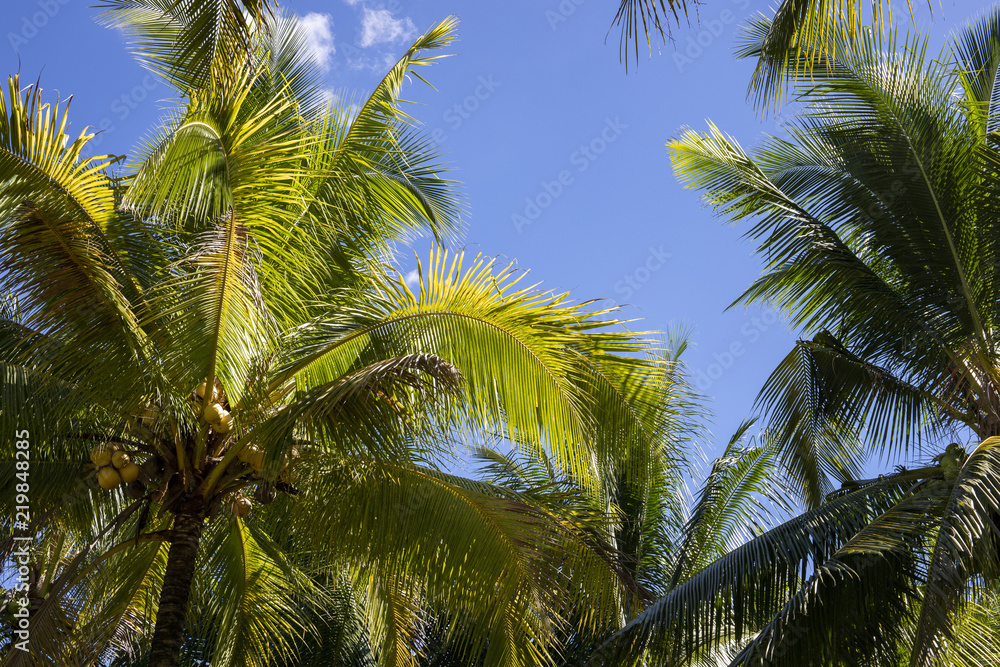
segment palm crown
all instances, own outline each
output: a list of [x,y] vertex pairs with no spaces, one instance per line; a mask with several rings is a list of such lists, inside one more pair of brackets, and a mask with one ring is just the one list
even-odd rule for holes
[[[969,636],[967,620],[994,594],[1000,559],[995,535],[1000,522],[1000,440],[997,429],[998,240],[995,82],[1000,62],[1000,13],[994,10],[971,23],[939,57],[928,57],[926,42],[868,28],[854,37],[839,32],[834,59],[820,60],[807,76],[799,77],[804,62],[788,62],[780,75],[797,82],[801,110],[787,126],[789,138],[771,138],[751,156],[715,126],[706,135],[689,131],[668,146],[678,174],[728,219],[753,221],[747,235],[759,241],[767,270],[736,303],[766,300],[782,308],[811,338],[800,341],[769,378],[758,398],[774,442],[810,512],[767,532],[703,568],[649,608],[604,647],[592,664],[607,664],[651,650],[670,664],[686,664],[719,647],[730,665],[929,664],[965,660],[986,664],[996,658],[991,644]],[[859,480],[867,454],[913,459],[919,467],[868,480]],[[763,19],[753,35],[765,40],[771,27]],[[969,451],[952,441],[968,437],[974,442]],[[939,453],[934,461],[922,460],[930,445]],[[798,57],[816,59],[815,50]]]
[[[181,99],[175,114],[141,149],[138,164],[115,176],[110,156],[84,157],[89,134],[68,142],[66,110],[42,102],[41,91],[11,79],[0,120],[1,291],[11,296],[2,318],[3,426],[32,434],[32,525],[40,576],[34,578],[32,656],[11,651],[8,664],[31,659],[67,664],[132,652],[156,666],[177,664],[180,658],[236,665],[293,661],[303,642],[321,642],[338,599],[362,600],[372,652],[381,664],[409,664],[419,650],[421,610],[429,607],[477,629],[460,649],[485,655],[487,664],[538,664],[550,660],[550,640],[575,604],[586,599],[591,626],[615,625],[635,587],[616,555],[613,526],[584,517],[562,517],[533,495],[446,474],[436,465],[457,438],[503,438],[529,453],[542,452],[593,497],[607,499],[600,473],[607,461],[634,461],[621,472],[639,484],[673,419],[667,363],[642,358],[645,342],[611,325],[606,312],[519,284],[525,275],[485,260],[432,253],[416,293],[383,266],[392,241],[424,228],[446,236],[459,220],[453,185],[439,177],[433,152],[399,108],[403,79],[451,40],[455,21],[447,20],[420,38],[355,113],[325,106],[294,21],[264,3],[179,3],[150,1],[107,2],[109,22],[133,31],[140,59],[174,85]],[[142,468],[135,483],[114,487],[126,470],[94,451],[94,465],[83,463],[94,445],[116,447]]]

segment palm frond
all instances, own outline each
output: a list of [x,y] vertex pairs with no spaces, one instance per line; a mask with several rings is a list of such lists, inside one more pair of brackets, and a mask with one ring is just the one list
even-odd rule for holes
[[[521,288],[512,266],[494,272],[493,262],[480,258],[468,268],[463,267],[461,253],[449,261],[445,252],[433,254],[418,297],[409,290],[402,278],[378,281],[377,291],[336,304],[334,312],[350,321],[317,322],[310,330],[303,329],[290,358],[271,384],[276,389],[293,379],[304,389],[333,381],[352,368],[399,355],[424,352],[444,358],[462,372],[469,420],[457,426],[489,434],[498,433],[531,451],[547,447],[554,460],[584,480],[593,480],[596,453],[589,434],[595,426],[586,415],[594,398],[588,385],[578,382],[583,358],[596,359],[598,349],[608,365],[619,361],[622,367],[642,368],[643,363],[625,356],[640,350],[640,340],[632,335],[590,331],[610,324],[597,318],[605,311],[588,312],[583,306],[568,304],[563,296]],[[614,410],[631,409],[620,400]],[[647,367],[641,371],[651,378],[655,372]]]
[[[736,55],[741,58],[753,57],[757,59],[757,64],[750,86],[750,94],[755,97],[758,107],[780,106],[797,84],[808,84],[811,77],[829,68],[845,54],[845,45],[857,41],[866,23],[865,3],[855,0],[784,0],[777,8],[773,16],[769,18],[760,13],[745,24]],[[870,15],[867,22],[880,32],[893,23],[889,0],[879,0],[870,4]],[[912,18],[912,5],[906,0]]]
[[590,665],[617,664],[640,657],[647,649],[672,664],[680,663],[705,647],[723,641],[740,641],[766,625],[799,590],[809,564],[819,567],[871,521],[894,505],[910,485],[906,480],[888,477],[874,484],[836,499],[774,528],[729,553],[695,574],[648,608],[606,642],[591,658]]
[[[680,12],[683,12],[685,19],[689,18],[687,0],[621,0],[619,7],[612,24],[612,29],[616,26],[620,26],[621,30],[619,45],[620,58],[624,61],[627,72],[629,50],[632,46],[637,65],[640,42],[645,41],[647,50],[652,53],[654,39],[658,47],[661,41],[665,43],[672,40],[671,23],[680,23]],[[692,0],[692,5],[699,6],[699,0]]]
[[714,461],[710,472],[696,500],[689,519],[683,530],[669,579],[671,589],[733,550],[763,533],[776,516],[792,514],[787,498],[792,492],[779,474],[779,441],[766,433],[761,435],[762,443],[757,446],[746,446],[742,444],[745,435],[756,420],[749,420],[741,424],[731,438],[724,453]]
[[446,47],[454,40],[457,20],[451,17],[436,25],[418,39],[389,71],[354,114],[350,112],[350,104],[327,115],[318,128],[322,141],[311,159],[317,176],[306,186],[313,197],[305,214],[318,221],[336,237],[346,237],[356,244],[395,238],[428,226],[440,240],[458,231],[460,207],[455,200],[452,183],[437,176],[441,169],[431,142],[414,131],[411,118],[401,109],[399,97],[406,77],[412,75],[423,80],[418,70],[445,56],[424,53]]
[[915,632],[910,662],[911,666],[935,664],[943,650],[945,640],[952,638],[952,613],[962,604],[969,578],[981,577],[988,581],[995,579],[1000,571],[996,539],[1000,531],[1000,437],[993,437],[983,441],[972,453],[962,467],[947,500],[947,506],[942,516],[926,578],[926,587]]
[[253,521],[245,522],[234,517],[227,517],[213,528],[209,537],[204,543],[206,572],[205,593],[209,604],[199,625],[199,634],[204,634],[214,648],[210,657],[211,664],[223,667],[263,667],[289,659],[294,655],[296,638],[313,631],[299,607],[311,585],[306,577],[287,561],[281,551]]
[[163,77],[174,86],[184,92],[199,88],[206,83],[213,68],[226,60],[237,60],[247,55],[246,46],[273,14],[272,0],[223,0],[219,2],[202,2],[198,0],[105,0],[97,6],[106,10],[101,19],[109,26],[122,29],[131,37],[134,54],[141,64]]

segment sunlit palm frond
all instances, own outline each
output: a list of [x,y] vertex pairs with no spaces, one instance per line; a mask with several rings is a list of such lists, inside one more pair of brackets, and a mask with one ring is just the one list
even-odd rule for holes
[[264,667],[292,658],[298,638],[314,630],[308,624],[307,605],[298,606],[307,598],[312,584],[282,553],[280,547],[271,542],[266,533],[251,520],[245,522],[234,517],[227,517],[214,526],[203,545],[205,551],[204,594],[207,605],[196,631],[212,645],[211,664],[223,667]]
[[437,150],[430,141],[415,131],[412,120],[401,108],[400,94],[406,77],[411,75],[422,79],[418,69],[431,65],[444,55],[428,55],[424,52],[444,48],[454,40],[457,20],[450,17],[422,35],[390,70],[354,113],[349,105],[332,109],[318,128],[322,142],[310,160],[317,176],[307,186],[313,197],[305,214],[320,223],[333,238],[351,241],[357,247],[382,252],[384,242],[428,227],[440,240],[458,231],[460,208],[455,199],[453,183],[438,176],[443,167],[437,163]]
[[[845,45],[857,41],[865,25],[871,25],[880,32],[892,25],[891,2],[884,0],[873,1],[866,12],[865,3],[855,0],[785,0],[776,9],[772,18],[759,14],[745,24],[736,56],[757,58],[757,64],[750,86],[750,94],[755,97],[759,108],[779,107],[799,84],[808,85],[811,77],[821,74],[843,57],[847,49]],[[908,0],[907,4],[912,19],[912,6]]]
[[4,271],[0,279],[0,292],[18,298],[21,323],[53,337],[98,349],[125,365],[143,342],[130,301],[137,297],[137,289],[105,231],[115,217],[113,186],[104,172],[112,162],[106,157],[83,159],[80,152],[92,135],[83,133],[71,143],[67,134],[68,108],[42,102],[40,87],[22,90],[17,75],[8,80],[8,95],[0,98],[0,171],[3,175],[3,193],[0,198],[0,239]]
[[[495,271],[492,262],[481,258],[465,269],[460,253],[449,261],[446,253],[433,254],[419,294],[413,294],[401,278],[377,282],[377,291],[339,302],[332,311],[338,318],[303,329],[290,358],[271,385],[276,388],[293,379],[303,389],[336,380],[348,370],[391,357],[424,352],[446,359],[461,372],[469,420],[457,426],[488,434],[499,433],[529,450],[548,449],[553,459],[583,480],[593,480],[596,460],[590,435],[595,426],[588,415],[594,397],[590,386],[575,382],[581,368],[578,358],[597,355],[590,350],[605,350],[608,365],[620,356],[622,367],[641,363],[625,356],[640,349],[641,342],[635,335],[592,331],[610,324],[597,318],[603,311],[590,312],[582,306],[567,304],[565,297],[521,287],[512,266]],[[617,410],[630,410],[626,401],[609,406]],[[551,437],[559,432],[558,443]]]
[[641,613],[595,653],[589,665],[614,664],[641,656],[646,649],[675,663],[720,640],[743,640],[763,627],[800,589],[805,568],[809,563],[822,564],[876,517],[893,506],[910,485],[905,480],[888,478],[835,500],[776,527],[725,555],[689,578]]
[[1000,437],[993,437],[982,442],[971,454],[959,472],[944,509],[927,574],[927,581],[912,647],[910,666],[932,665],[943,651],[944,639],[951,639],[952,613],[963,604],[969,579],[979,577],[993,582],[1000,573],[1000,559],[998,555],[998,535],[1000,531],[1000,443]]
[[247,54],[246,44],[250,42],[256,28],[273,15],[272,0],[223,0],[219,2],[203,2],[199,0],[105,0],[98,6],[105,10],[103,20],[109,26],[125,30],[131,36],[134,55],[144,66],[162,76],[179,90],[186,92],[200,87],[206,83],[214,66]]

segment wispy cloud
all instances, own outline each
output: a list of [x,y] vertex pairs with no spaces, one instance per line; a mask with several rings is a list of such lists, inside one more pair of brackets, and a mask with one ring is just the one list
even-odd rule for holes
[[405,284],[413,290],[418,288],[420,284],[420,276],[417,270],[415,269],[409,272],[404,276],[404,280]]
[[365,7],[363,11],[360,45],[365,48],[382,43],[396,43],[412,39],[416,34],[416,27],[410,18],[395,19],[390,11],[386,9],[372,9]]
[[305,35],[307,47],[311,58],[324,70],[329,69],[331,56],[336,53],[332,28],[332,20],[329,14],[309,13],[299,19],[300,25]]

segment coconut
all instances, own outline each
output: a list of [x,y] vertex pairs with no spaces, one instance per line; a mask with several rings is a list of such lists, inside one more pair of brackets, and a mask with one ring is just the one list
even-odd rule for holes
[[106,444],[102,444],[94,447],[91,452],[91,459],[94,464],[99,467],[106,466],[111,462],[113,450]]
[[281,470],[279,474],[279,479],[284,482],[291,484],[298,482],[300,478],[299,472],[290,466],[287,466]]
[[202,414],[203,418],[209,423],[213,425],[218,425],[227,413],[218,403],[212,403],[205,407]]
[[135,482],[138,478],[141,470],[139,466],[134,463],[129,462],[119,470],[123,482],[130,483]]
[[254,469],[259,470],[263,468],[264,460],[264,452],[251,444],[241,450],[237,456],[242,461],[251,465]]
[[117,470],[112,467],[101,467],[97,474],[98,482],[101,487],[106,490],[110,490],[116,487],[122,482],[122,478]]
[[232,506],[232,511],[234,515],[240,518],[246,518],[250,513],[252,506],[250,499],[244,496],[239,496],[234,499]]
[[126,492],[129,498],[134,500],[138,500],[144,497],[146,493],[146,487],[140,481],[133,481],[126,487]]
[[[205,399],[206,387],[206,382],[204,381],[197,386],[196,391],[196,395],[201,399]],[[213,385],[211,397],[208,402],[213,402],[217,400],[218,396],[218,392],[217,388]]]
[[230,412],[225,412],[219,423],[214,426],[215,430],[219,433],[226,433],[231,430],[232,424],[232,416]]
[[160,412],[156,406],[146,406],[142,409],[141,416],[141,420],[148,425],[154,423],[159,416]]
[[130,463],[130,458],[127,453],[119,451],[114,453],[111,457],[111,462],[115,468],[120,470],[129,465]]

